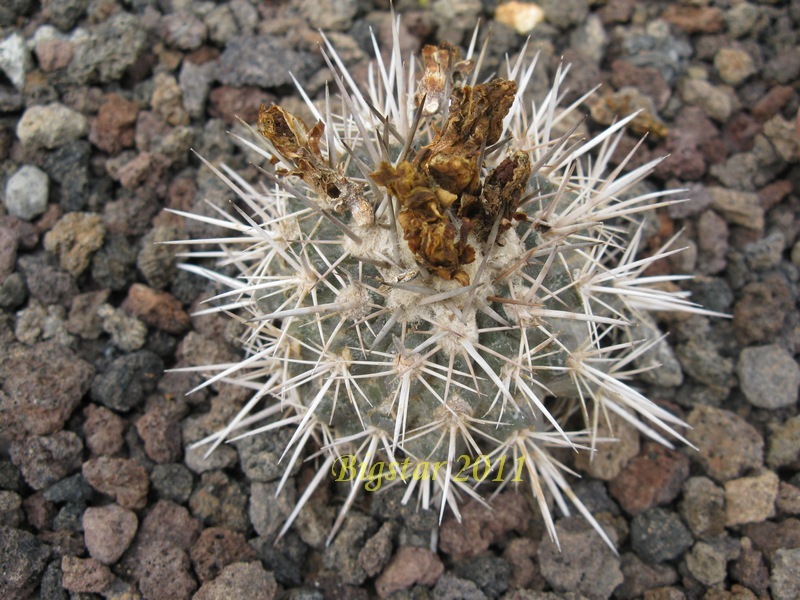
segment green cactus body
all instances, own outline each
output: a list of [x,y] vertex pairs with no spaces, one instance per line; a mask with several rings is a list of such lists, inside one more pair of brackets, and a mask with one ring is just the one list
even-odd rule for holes
[[[334,532],[360,490],[406,483],[424,500],[458,513],[458,499],[478,494],[482,481],[504,486],[523,474],[539,504],[550,533],[556,535],[544,494],[546,489],[565,512],[570,500],[610,545],[608,538],[570,489],[561,464],[548,453],[553,447],[591,453],[597,443],[597,425],[613,413],[665,444],[682,422],[637,393],[627,382],[639,357],[658,340],[638,340],[636,323],[647,309],[701,311],[680,293],[662,288],[672,277],[644,277],[645,267],[669,253],[665,249],[645,259],[635,257],[642,230],[630,226],[631,217],[661,204],[666,192],[637,196],[629,193],[655,166],[658,160],[626,173],[606,167],[628,117],[590,140],[577,140],[572,131],[554,134],[566,112],[556,106],[564,73],[560,68],[552,91],[540,106],[524,104],[524,90],[534,67],[519,61],[502,85],[507,114],[493,113],[494,106],[455,115],[456,101],[429,103],[438,90],[429,82],[411,90],[396,47],[389,65],[378,62],[378,82],[366,92],[359,91],[329,46],[344,109],[338,116],[309,103],[320,123],[312,130],[284,111],[263,109],[260,141],[248,144],[285,171],[266,170],[267,186],[257,189],[227,172],[217,171],[241,199],[236,215],[203,219],[238,232],[239,243],[226,238],[220,262],[235,265],[240,274],[234,279],[189,264],[184,267],[231,287],[216,310],[238,311],[248,329],[242,340],[247,353],[241,364],[222,368],[203,385],[223,380],[253,388],[254,397],[228,427],[200,443],[217,444],[234,437],[287,426],[295,431],[285,453],[286,478],[310,445],[322,448],[318,474],[309,489],[317,487],[344,456],[357,456],[363,478],[354,478]],[[429,66],[423,78],[440,74],[462,99],[495,89],[460,82],[468,70],[451,47],[442,46],[438,69]],[[402,194],[401,162],[418,181]],[[481,463],[463,473],[463,454]],[[308,498],[310,491],[301,498],[284,531]],[[453,128],[461,132],[449,146],[444,141]],[[484,124],[490,132],[475,143]]]

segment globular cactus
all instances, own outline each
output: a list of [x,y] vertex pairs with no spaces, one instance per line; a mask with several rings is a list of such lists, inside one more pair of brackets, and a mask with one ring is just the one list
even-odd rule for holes
[[[453,46],[424,47],[421,77],[415,78],[415,61],[402,62],[395,23],[395,44],[387,64],[377,51],[367,90],[360,90],[329,44],[325,53],[338,90],[318,105],[305,98],[317,122],[311,127],[278,106],[260,109],[257,135],[241,142],[265,158],[261,185],[251,185],[228,169],[210,166],[238,197],[233,213],[211,218],[185,214],[233,232],[219,239],[219,260],[219,271],[190,264],[181,265],[229,288],[211,311],[228,311],[246,326],[241,363],[208,367],[216,372],[203,385],[226,381],[253,389],[252,398],[227,427],[202,442],[214,446],[237,437],[286,427],[294,431],[284,453],[285,479],[314,446],[318,470],[283,529],[284,533],[316,487],[335,474],[349,489],[331,535],[336,531],[360,490],[407,484],[406,500],[416,493],[424,504],[458,512],[459,499],[479,496],[481,481],[499,487],[521,480],[531,487],[552,537],[555,530],[545,494],[568,514],[568,499],[610,545],[607,536],[570,489],[564,465],[551,454],[553,448],[593,453],[599,424],[614,415],[668,446],[667,435],[680,440],[681,421],[643,396],[628,382],[642,367],[639,360],[659,341],[637,326],[649,311],[699,311],[671,281],[679,277],[642,275],[649,265],[673,251],[665,248],[645,258],[636,257],[642,233],[635,216],[667,203],[668,192],[635,193],[658,160],[624,171],[635,150],[613,169],[609,162],[632,115],[587,140],[577,137],[572,113],[588,96],[560,109],[566,69],[558,68],[552,87],[541,103],[532,102],[525,93],[536,64],[522,53],[505,77],[479,84],[472,48],[463,60]],[[221,269],[232,264],[237,275],[223,275]]]

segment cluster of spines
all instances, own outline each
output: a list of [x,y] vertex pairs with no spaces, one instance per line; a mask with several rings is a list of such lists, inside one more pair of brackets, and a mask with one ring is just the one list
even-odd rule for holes
[[[218,209],[219,217],[184,216],[228,229],[233,236],[193,241],[219,244],[219,251],[188,253],[186,257],[218,260],[215,270],[187,263],[181,266],[228,288],[206,312],[227,312],[244,324],[246,357],[239,363],[197,368],[213,374],[198,389],[221,381],[253,389],[253,396],[227,427],[197,444],[210,444],[209,452],[222,442],[285,427],[295,428],[282,460],[287,461],[281,488],[311,442],[322,450],[319,469],[281,531],[282,535],[342,455],[355,455],[367,468],[377,460],[396,462],[400,452],[418,462],[443,456],[447,466],[432,479],[409,479],[405,499],[416,493],[423,507],[438,501],[441,516],[448,505],[457,517],[459,495],[481,499],[472,485],[453,478],[459,452],[524,461],[527,475],[549,531],[555,540],[555,527],[544,495],[547,489],[563,512],[569,514],[565,496],[613,548],[606,534],[571,490],[564,473],[572,472],[547,452],[551,447],[593,452],[600,420],[612,413],[663,444],[671,445],[658,429],[680,440],[681,422],[625,382],[637,374],[636,361],[659,340],[638,340],[632,325],[641,311],[702,311],[679,293],[663,287],[680,277],[642,275],[648,266],[677,250],[664,249],[646,258],[636,258],[643,228],[629,235],[631,216],[670,203],[662,191],[620,199],[652,171],[658,160],[623,173],[636,148],[612,170],[609,164],[631,115],[588,140],[575,139],[576,128],[557,134],[560,124],[594,89],[565,109],[559,109],[567,69],[557,68],[554,85],[539,106],[522,101],[536,61],[524,62],[525,49],[507,75],[517,82],[517,93],[504,125],[501,143],[485,151],[486,164],[498,164],[507,148],[528,152],[532,165],[531,191],[519,208],[531,217],[512,232],[523,251],[516,259],[493,251],[499,230],[496,222],[466,284],[439,281],[402,253],[403,239],[396,222],[397,202],[369,177],[381,162],[397,163],[433,137],[434,130],[415,105],[415,61],[402,62],[396,21],[391,58],[385,65],[377,48],[366,95],[360,90],[327,40],[324,54],[340,95],[341,111],[335,112],[327,89],[322,110],[298,87],[314,117],[325,126],[321,144],[328,166],[361,185],[374,213],[374,222],[365,225],[336,212],[299,180],[278,175],[273,167],[261,169],[269,185],[258,189],[229,169],[206,163],[239,197],[232,214]],[[266,159],[290,171],[296,166],[256,133],[239,141]],[[409,411],[421,390],[437,407],[424,423],[409,427]],[[354,481],[330,534],[335,533],[364,482]],[[517,341],[507,354],[482,342],[482,336]],[[580,412],[585,426],[581,431],[565,431],[565,421]],[[385,397],[372,397],[364,388],[369,385],[389,391]],[[236,265],[237,278],[220,274],[226,265]],[[476,85],[483,51],[470,82]],[[477,32],[466,58],[472,59]],[[400,293],[411,299],[397,306]]]

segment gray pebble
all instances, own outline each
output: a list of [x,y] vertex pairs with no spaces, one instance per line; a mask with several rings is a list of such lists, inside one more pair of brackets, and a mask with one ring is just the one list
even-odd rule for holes
[[635,516],[631,523],[630,537],[632,546],[635,552],[644,560],[651,563],[658,563],[676,558],[689,548],[693,542],[691,534],[681,521],[680,517],[676,513],[660,508],[655,508]]
[[796,404],[800,383],[800,369],[792,355],[780,346],[773,344],[769,345],[745,348],[740,355],[736,370],[743,393],[752,406],[772,410]]
[[49,179],[46,173],[33,165],[24,165],[7,181],[5,193],[5,206],[10,214],[22,220],[29,221],[45,212],[48,204],[49,186]]
[[31,57],[23,36],[19,32],[14,32],[3,40],[0,44],[0,69],[18,90],[22,90],[25,85],[26,73],[31,67]]
[[784,548],[777,551],[772,562],[772,568],[770,578],[770,589],[775,600],[793,600],[800,597],[800,548]]
[[462,600],[488,600],[488,596],[482,592],[474,582],[457,577],[449,573],[445,573],[438,580],[433,590],[433,598],[436,600],[449,600],[455,598]]
[[76,47],[74,56],[67,69],[70,79],[76,84],[84,84],[98,80],[104,83],[115,81],[121,78],[127,69],[133,66],[147,47],[147,35],[141,24],[141,19],[131,14],[120,11],[99,25],[89,33],[75,40]]
[[706,542],[697,542],[686,556],[686,564],[689,571],[695,579],[707,586],[711,586],[722,582],[725,578],[726,574],[727,560],[725,554]]
[[252,85],[268,89],[292,84],[290,70],[301,83],[316,70],[319,60],[310,53],[288,49],[273,36],[263,35],[250,37],[238,37],[231,40],[219,60],[217,78],[221,83],[237,87]]
[[122,356],[112,362],[106,371],[96,376],[91,389],[91,395],[93,400],[115,410],[126,412],[139,405],[144,399],[146,395],[154,390],[164,368],[162,360],[151,352],[143,350],[134,353]]
[[173,501],[178,504],[185,504],[188,500],[192,492],[193,484],[193,477],[188,468],[181,464],[176,463],[156,464],[150,476],[151,483],[153,488],[161,499]]
[[43,543],[29,532],[7,527],[0,527],[0,563],[3,575],[0,579],[0,596],[6,600],[26,600],[38,585],[51,554],[51,550],[49,546]]

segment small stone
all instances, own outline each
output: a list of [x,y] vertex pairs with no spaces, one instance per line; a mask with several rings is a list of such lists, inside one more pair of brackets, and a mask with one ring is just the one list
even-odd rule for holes
[[[553,589],[559,593],[572,593],[599,598],[609,598],[616,587],[623,582],[619,557],[613,552],[593,529],[588,528],[575,517],[560,520],[556,524],[556,534],[559,540],[560,548],[549,536],[545,536],[538,550],[538,554],[541,573]],[[616,537],[612,534],[612,540]]]
[[702,79],[685,79],[680,86],[681,99],[686,103],[700,107],[707,116],[720,123],[726,123],[734,109],[734,100],[728,92]]
[[[257,482],[268,482],[282,477],[286,469],[286,465],[280,460],[292,437],[292,431],[284,428],[283,428],[244,438],[234,443],[240,458],[242,469],[249,480]],[[296,473],[300,466],[298,462],[292,472]]]
[[375,583],[377,593],[382,599],[395,592],[407,589],[416,584],[430,587],[435,584],[444,571],[444,566],[438,556],[427,549],[407,546],[401,546],[397,551],[389,564]]
[[724,270],[727,265],[727,254],[729,246],[729,229],[725,220],[712,210],[705,210],[698,220],[697,227],[698,261],[697,270],[705,274],[715,274]]
[[790,120],[784,119],[782,115],[777,114],[764,124],[763,129],[764,136],[767,138],[783,161],[790,163],[798,162],[800,159],[800,143],[798,140],[797,119]]
[[16,131],[18,137],[24,144],[34,146],[43,146],[49,149],[53,149],[85,136],[88,130],[88,123],[86,118],[81,114],[60,103],[51,103],[46,105],[35,105],[28,108],[19,120]]
[[90,404],[83,410],[86,417],[83,428],[87,446],[94,456],[109,455],[115,454],[123,448],[124,442],[123,434],[125,427],[124,421],[114,413],[106,408],[95,404]]
[[273,600],[277,595],[277,584],[272,573],[265,571],[259,562],[238,562],[225,566],[217,577],[210,581],[204,583],[193,597],[193,600],[227,600],[231,598],[257,598],[265,600]]
[[240,87],[248,85],[269,89],[294,84],[288,72],[292,72],[301,84],[317,69],[318,60],[309,53],[288,49],[275,38],[265,35],[252,37],[242,36],[231,39],[219,60],[217,78],[221,83],[235,87]]
[[248,520],[246,514],[247,497],[240,484],[230,478],[223,471],[211,471],[202,474],[200,483],[196,487],[189,500],[189,506],[193,515],[201,520],[206,525],[212,527],[224,527],[232,530],[244,532],[248,530]]
[[156,408],[150,410],[136,421],[136,429],[143,441],[147,456],[156,463],[169,463],[177,461],[180,457],[182,448],[179,422],[176,418],[172,417],[164,409]]
[[47,250],[58,254],[60,267],[77,277],[88,267],[92,254],[102,246],[105,234],[105,228],[99,215],[90,213],[71,212],[64,215],[45,236],[44,245]]
[[769,448],[767,456],[767,464],[773,469],[777,469],[783,467],[798,469],[800,464],[800,416],[794,416],[776,427],[769,437]]
[[794,405],[797,401],[800,384],[800,369],[792,355],[780,346],[772,344],[767,346],[749,347],[742,350],[737,366],[737,373],[742,390],[749,402],[756,407],[771,410]]
[[774,231],[765,237],[759,240],[747,244],[744,249],[744,256],[747,264],[753,272],[763,272],[771,270],[778,266],[782,258],[783,251],[786,244],[783,234],[779,231]]
[[190,600],[197,587],[197,583],[191,573],[191,563],[185,551],[167,542],[152,542],[143,547],[138,554],[139,559],[136,568],[139,586],[143,597],[149,600]]
[[637,115],[628,125],[631,131],[638,136],[649,134],[657,138],[664,138],[667,134],[667,127],[657,115],[652,99],[633,87],[627,87],[602,97],[591,106],[591,116],[596,122],[606,125],[610,125],[620,119],[638,111]]
[[779,487],[779,492],[776,501],[776,505],[779,515],[800,515],[800,488],[781,480]]
[[222,86],[212,89],[209,98],[210,103],[209,112],[213,117],[222,119],[227,124],[235,124],[240,118],[249,124],[257,121],[258,108],[263,104],[268,106],[276,100],[275,96],[253,86],[234,87]]
[[786,518],[779,523],[769,520],[758,523],[752,523],[741,526],[742,533],[751,539],[755,548],[762,552],[768,564],[773,562],[777,551],[782,548],[800,548],[800,519]]
[[99,110],[96,118],[92,121],[88,139],[100,149],[112,155],[119,153],[122,149],[131,147],[134,143],[135,126],[139,110],[138,102],[128,100],[117,94],[112,93],[107,96],[106,100]]
[[381,527],[378,532],[369,539],[359,553],[358,558],[359,565],[370,578],[376,576],[382,572],[388,563],[392,555],[392,540],[395,528],[391,522],[386,522]]
[[660,17],[684,31],[691,34],[698,33],[714,33],[722,31],[724,24],[724,17],[722,12],[718,7],[700,6],[693,6],[685,4],[669,4]]
[[342,525],[333,541],[326,547],[323,556],[323,566],[328,569],[337,573],[337,577],[342,583],[350,585],[361,585],[367,579],[367,575],[361,566],[358,559],[360,550],[377,529],[375,521],[372,517],[355,511],[350,511],[345,518]]
[[200,19],[190,12],[186,10],[179,10],[175,12],[162,17],[160,27],[160,33],[165,42],[169,45],[181,50],[193,50],[201,46],[206,39],[208,32],[206,25]]
[[242,534],[221,528],[211,527],[203,531],[191,549],[190,554],[193,566],[201,582],[205,582],[215,579],[226,566],[235,563],[256,560],[256,554],[254,550],[246,541]]
[[749,2],[743,2],[733,5],[730,9],[725,12],[725,20],[728,32],[733,38],[740,38],[745,36],[751,32],[761,20],[763,26],[764,14],[760,8]]
[[726,574],[727,560],[725,554],[716,549],[714,546],[704,542],[697,542],[686,556],[686,566],[693,577],[706,586],[712,586],[720,583],[725,580]]
[[753,116],[762,122],[766,122],[780,112],[783,107],[787,104],[794,95],[794,91],[790,86],[780,85],[775,85],[752,107],[751,111]]
[[739,85],[756,72],[755,64],[752,58],[748,53],[741,49],[728,47],[720,49],[714,57],[714,65],[720,77],[724,82],[734,86]]
[[263,483],[253,482],[250,487],[250,493],[248,513],[254,529],[261,536],[268,539],[274,539],[285,521],[289,516],[296,503],[296,493],[293,479],[288,479],[279,495],[278,490],[280,482]]
[[181,91],[177,81],[173,76],[162,73],[158,73],[155,78],[155,83],[151,99],[151,104],[154,111],[168,124],[174,126],[189,124],[189,116],[183,107]]
[[116,504],[111,504],[101,507],[90,507],[85,510],[82,518],[86,548],[91,556],[106,565],[112,565],[117,562],[128,548],[137,532],[138,520],[135,513]]
[[36,57],[40,67],[43,72],[48,73],[62,69],[69,65],[74,55],[75,47],[71,41],[54,37],[37,41],[35,48]]
[[184,466],[180,464],[161,464],[155,466],[151,474],[151,483],[156,492],[161,499],[168,500],[181,504],[186,503],[191,495],[194,481],[191,472]]
[[123,303],[122,308],[147,324],[172,334],[180,334],[190,327],[190,318],[183,309],[179,301],[168,293],[158,291],[141,284],[135,284],[130,287],[127,297]]
[[58,27],[61,31],[68,31],[72,29],[81,17],[83,17],[89,4],[88,0],[45,0],[42,2],[43,10],[43,14],[47,21]]
[[494,17],[496,21],[512,28],[522,35],[526,35],[530,32],[545,19],[545,13],[543,9],[535,3],[511,1],[501,4],[496,7]]
[[668,504],[680,493],[682,484],[689,474],[689,460],[686,456],[655,443],[647,443],[643,449],[641,455],[629,463],[609,485],[609,492],[629,514],[636,515],[657,505]]
[[771,340],[783,327],[787,311],[791,310],[793,305],[792,294],[786,281],[779,273],[773,273],[766,276],[763,281],[755,281],[744,286],[740,293],[740,297],[734,306],[733,312],[734,320],[734,332],[738,341],[744,345],[756,342]]
[[772,593],[772,597],[776,600],[792,600],[800,597],[800,548],[784,549],[777,550],[773,563],[770,578],[770,588]]
[[[183,105],[191,118],[204,117],[206,104],[211,86],[216,70],[216,64],[212,61],[199,65],[184,59],[178,79]],[[227,9],[227,5],[222,5],[217,8]],[[246,119],[247,123],[255,121]]]
[[52,485],[44,491],[44,498],[50,502],[59,504],[63,503],[84,504],[89,501],[92,495],[92,490],[79,472],[60,480]]
[[8,227],[0,226],[0,283],[14,271],[17,255],[19,238],[17,232]]
[[473,581],[489,598],[498,598],[508,589],[511,572],[511,566],[503,559],[495,556],[485,555],[458,562],[454,570],[457,576]]
[[741,552],[739,558],[731,564],[730,573],[732,580],[740,583],[746,586],[760,596],[766,595],[769,584],[769,573],[764,561],[762,553],[754,548],[751,539],[744,536],[741,540]]
[[615,590],[614,597],[623,600],[627,600],[636,598],[647,597],[646,592],[655,588],[673,584],[678,581],[678,575],[674,568],[667,564],[648,565],[632,553],[626,553],[621,556],[621,569],[625,579],[622,585]]
[[201,524],[197,519],[191,516],[186,508],[169,501],[159,500],[150,510],[144,518],[140,528],[136,543],[145,546],[153,543],[164,542],[188,552],[192,546],[196,542],[201,530]]
[[64,556],[61,563],[62,577],[62,586],[70,592],[79,593],[101,593],[111,584],[115,577],[108,567],[93,558],[82,559],[72,556]]
[[231,39],[240,32],[234,12],[229,5],[223,4],[215,7],[204,16],[204,22],[208,29],[208,38],[216,45],[224,48]]
[[97,290],[99,291],[88,292],[80,294],[73,299],[69,314],[69,318],[66,324],[67,330],[71,333],[77,335],[84,339],[96,339],[101,335],[102,331],[97,313],[98,308],[108,299],[109,294],[109,290]]
[[474,582],[457,577],[449,573],[445,573],[438,580],[432,595],[434,600],[449,600],[455,598],[462,600],[488,600],[488,598],[478,587]]
[[777,497],[779,488],[779,478],[774,472],[766,470],[755,476],[747,477],[732,480],[725,483],[725,503],[726,526],[730,527],[747,523],[761,522],[775,515],[775,501]]
[[123,311],[104,303],[98,308],[96,313],[101,321],[103,331],[111,337],[111,343],[116,347],[124,352],[133,352],[142,348],[147,340],[147,326],[141,321],[128,315]]
[[134,66],[147,48],[147,35],[140,17],[120,10],[92,29],[88,35],[78,36],[75,41],[76,45],[75,54],[67,69],[70,80],[78,84],[85,84],[99,80],[102,84],[120,80],[128,69]]
[[91,144],[83,139],[64,144],[46,155],[43,166],[53,181],[58,182],[59,204],[66,212],[83,211],[90,203],[99,202],[98,196],[106,193],[104,187],[110,183],[107,179],[103,179],[90,175]]
[[759,201],[757,194],[718,187],[711,186],[706,188],[712,198],[713,208],[722,214],[730,224],[737,225],[758,231],[764,231],[764,213]]
[[634,517],[631,523],[630,538],[633,549],[642,559],[650,563],[658,563],[676,558],[692,545],[692,537],[676,513],[659,508],[655,508]]
[[117,411],[126,412],[138,406],[144,399],[146,395],[154,390],[164,368],[163,362],[158,356],[147,350],[142,350],[131,354],[123,355],[113,361],[104,372],[97,375],[94,380],[91,389],[91,396],[93,400]]
[[712,478],[720,483],[739,477],[747,471],[761,467],[763,463],[763,439],[756,429],[744,419],[732,412],[708,406],[701,406],[696,407],[687,417],[687,422],[691,428],[686,434],[688,441],[697,447],[698,451],[689,453],[690,458],[698,461]]
[[42,542],[29,532],[7,527],[0,527],[0,563],[3,575],[0,579],[0,596],[6,600],[27,600],[38,586],[51,554],[50,547]]
[[85,479],[98,491],[112,497],[124,508],[139,509],[145,507],[149,483],[147,473],[143,467],[134,460],[130,459],[101,457],[92,459],[84,463],[82,471]]
[[0,427],[6,418],[19,426],[18,434],[28,433],[42,435],[57,432],[71,415],[88,389],[94,375],[94,368],[68,349],[52,342],[44,342],[31,347],[14,346],[0,361],[0,379],[6,396],[0,399]]
[[680,513],[683,518],[696,538],[702,539],[722,534],[725,527],[725,492],[712,481],[705,477],[692,477],[687,480],[683,487],[683,497],[680,504]]
[[164,242],[177,240],[185,237],[178,227],[163,225],[157,225],[143,238],[141,243],[142,247],[137,257],[137,266],[144,276],[150,286],[155,289],[164,289],[174,281],[178,270],[175,264],[177,254],[186,250],[186,248],[176,244],[165,244]]
[[22,506],[22,497],[17,493],[12,491],[0,490],[0,527],[16,527],[23,522],[25,515]]
[[512,530],[524,531],[531,515],[526,501],[522,495],[515,492],[506,492],[497,496],[493,501],[491,509],[475,501],[470,501],[460,509],[462,518],[460,523],[452,516],[446,518],[440,529],[439,540],[439,548],[445,553],[457,558],[477,556],[482,553]]
[[60,431],[49,436],[30,436],[21,441],[12,442],[10,449],[11,461],[18,467],[29,486],[35,490],[40,490],[45,488],[80,468],[81,456],[83,445],[81,439],[71,431]]
[[30,165],[24,165],[8,179],[5,191],[4,204],[9,214],[22,220],[29,221],[45,212],[48,206],[49,188],[49,177],[37,167]]
[[22,91],[25,87],[26,73],[31,69],[31,57],[24,38],[20,33],[14,32],[3,40],[0,44],[0,68],[8,79],[18,90]]

